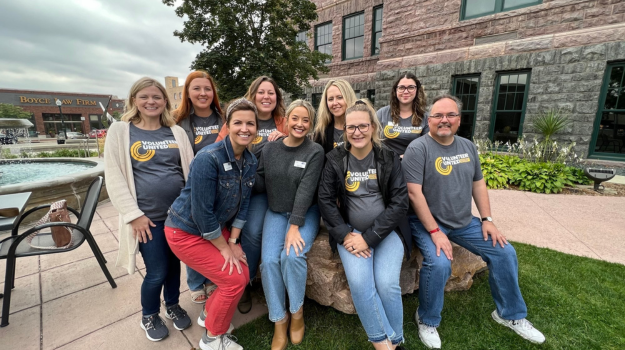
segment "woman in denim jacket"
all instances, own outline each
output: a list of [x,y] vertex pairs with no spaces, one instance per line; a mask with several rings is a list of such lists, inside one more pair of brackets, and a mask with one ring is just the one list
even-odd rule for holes
[[202,350],[230,349],[235,350],[243,349],[228,336],[234,328],[230,322],[249,279],[246,257],[240,245],[240,234],[246,220],[251,190],[254,184],[257,165],[256,159],[246,148],[256,136],[257,120],[257,110],[254,104],[244,99],[239,99],[232,102],[226,112],[226,123],[229,134],[224,140],[205,147],[198,153],[192,163],[187,184],[170,208],[165,230],[167,240],[172,250],[184,263],[208,278],[219,287],[206,301],[205,308],[197,323],[206,328],[206,333],[198,343]]

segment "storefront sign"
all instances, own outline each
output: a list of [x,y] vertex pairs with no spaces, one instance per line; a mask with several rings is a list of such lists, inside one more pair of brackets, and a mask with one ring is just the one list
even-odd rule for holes
[[25,93],[0,92],[0,103],[6,103],[24,107],[31,106],[45,106],[56,107],[56,99],[60,99],[63,107],[88,107],[100,109],[99,103],[105,106],[108,102],[108,96],[104,96],[100,97],[96,96],[65,96],[53,94],[37,93],[35,92],[31,94]]
[[[20,103],[29,104],[49,104],[51,103],[56,104],[56,98],[51,99],[47,98],[36,98],[25,96],[19,96]],[[75,105],[97,106],[97,101],[93,100],[81,99],[78,98],[74,99],[61,99],[63,105],[72,105],[75,101]]]

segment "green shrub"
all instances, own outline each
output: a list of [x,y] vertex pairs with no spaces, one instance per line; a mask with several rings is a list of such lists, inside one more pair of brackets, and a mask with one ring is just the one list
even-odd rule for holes
[[515,164],[521,161],[518,157],[506,156],[498,155],[490,153],[485,154],[479,154],[483,176],[488,188],[491,189],[499,189],[508,188],[511,178],[511,173],[510,171],[511,165]]
[[518,189],[539,193],[560,193],[565,186],[574,186],[574,183],[568,178],[565,165],[556,163],[526,163],[518,163],[513,170],[514,172],[511,183],[520,187]]
[[[64,157],[68,158],[83,157],[88,154],[85,150],[71,149],[59,149],[52,152],[40,152],[36,154],[37,159],[38,158]],[[98,153],[92,150],[89,155],[87,155],[91,157],[98,156]]]

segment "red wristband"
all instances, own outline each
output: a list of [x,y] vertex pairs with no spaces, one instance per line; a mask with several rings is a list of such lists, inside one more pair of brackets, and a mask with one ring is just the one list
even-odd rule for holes
[[435,229],[428,232],[431,234],[433,234],[437,232],[440,232],[440,228],[438,227]]

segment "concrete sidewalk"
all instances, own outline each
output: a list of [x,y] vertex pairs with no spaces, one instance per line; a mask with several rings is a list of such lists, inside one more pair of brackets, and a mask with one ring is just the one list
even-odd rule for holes
[[[108,262],[107,266],[118,284],[116,290],[110,287],[87,244],[69,253],[17,259],[15,288],[12,295],[10,325],[0,329],[0,348],[5,349],[108,349],[177,349],[186,350],[197,346],[204,329],[194,324],[203,306],[191,303],[184,268],[181,277],[181,303],[194,321],[192,327],[182,332],[176,331],[166,319],[171,336],[158,343],[148,341],[139,326],[141,311],[139,290],[146,271],[139,254],[137,258],[139,272],[129,276],[125,270],[114,266],[118,249],[117,212],[108,201],[100,204],[91,229]],[[545,195],[509,190],[490,191],[492,214],[496,224],[509,240],[554,249],[562,252],[625,264],[625,197],[601,197],[566,195]],[[246,315],[236,314],[233,323],[237,327],[267,313],[266,307],[255,301],[253,311]],[[5,260],[0,260],[0,280],[4,281]],[[0,291],[5,284],[0,283]]]

